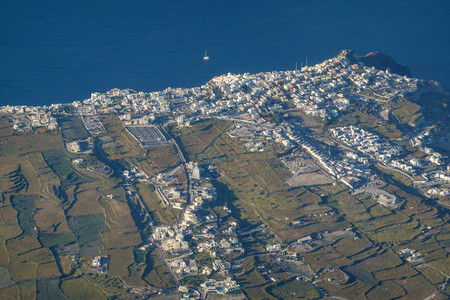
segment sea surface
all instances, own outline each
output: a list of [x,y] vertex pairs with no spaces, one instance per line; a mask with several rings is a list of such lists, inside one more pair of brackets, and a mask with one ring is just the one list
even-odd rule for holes
[[[438,80],[445,89],[450,88],[450,0],[435,1],[395,0],[383,1],[285,1],[248,0],[242,1],[188,0],[176,1],[166,0],[136,1],[0,0],[0,106],[10,104],[41,105],[82,100],[89,97],[91,92],[104,92],[113,88],[129,88],[140,91],[162,90],[168,87],[190,87],[202,85],[214,76],[222,74],[294,69],[297,61],[299,67],[306,62],[314,64],[337,55],[341,49],[352,49],[361,55],[374,50],[382,51],[410,69],[414,77]],[[206,48],[211,61],[202,61]]]

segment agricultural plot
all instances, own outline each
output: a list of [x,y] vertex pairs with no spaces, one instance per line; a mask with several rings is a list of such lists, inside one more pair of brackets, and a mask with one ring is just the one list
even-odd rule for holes
[[278,235],[282,234],[287,237],[288,235],[281,232],[287,231],[289,222],[298,217],[301,213],[300,204],[294,195],[290,192],[289,187],[283,181],[271,168],[269,163],[264,159],[275,160],[274,154],[259,154],[243,155],[245,150],[238,144],[232,141],[231,138],[225,136],[217,139],[215,143],[221,152],[233,157],[234,159],[216,165],[216,170],[223,176],[218,179],[230,188],[237,200],[232,205],[239,206],[239,210],[242,215],[239,219],[244,219],[251,223],[261,221],[270,223],[271,227]]
[[149,284],[154,287],[159,288],[170,288],[174,286],[174,284],[171,277],[167,270],[164,266],[162,262],[157,253],[157,250],[147,252],[146,261],[147,266],[144,271],[142,275],[142,279]]
[[[67,211],[67,215],[74,216],[80,216],[88,214],[94,215],[99,214],[103,214],[103,210],[99,203],[99,201],[102,196],[94,189],[97,185],[91,185],[86,184],[79,186],[79,187],[74,195],[75,200]],[[86,211],[86,207],[89,207],[89,211]],[[78,192],[82,188],[87,188],[85,189]]]
[[18,285],[14,285],[3,289],[0,289],[0,297],[3,299],[18,299],[20,296],[21,295],[20,290]]
[[103,197],[100,202],[100,203],[105,210],[106,223],[110,230],[102,233],[103,245],[106,250],[118,248],[128,248],[137,245],[141,242],[141,238],[133,219],[132,220],[130,209],[126,202],[121,201],[114,199],[107,200]]
[[41,300],[48,299],[57,299],[64,298],[65,296],[62,292],[60,288],[60,280],[58,279],[42,279],[37,281],[37,289],[39,292],[37,295],[37,299]]
[[152,190],[148,183],[140,183],[135,185],[138,192],[151,214],[151,217],[155,225],[170,224],[174,223],[178,218],[179,211],[175,211],[170,208],[163,205],[161,200],[157,193],[154,189],[154,186]]
[[12,205],[18,212],[18,217],[19,225],[25,235],[37,236],[36,227],[33,217],[35,212],[35,208],[34,201],[36,197],[34,196],[25,196],[22,195],[18,196],[11,196]]
[[379,252],[375,255],[364,260],[359,263],[359,265],[370,272],[375,272],[387,269],[392,269],[397,267],[403,264],[402,260],[400,259],[398,255],[394,253],[390,249],[386,249]]
[[416,276],[407,278],[408,279],[402,279],[394,281],[397,284],[402,287],[405,291],[407,296],[414,298],[425,298],[435,292],[436,288],[427,280],[421,275]]
[[101,122],[103,123],[106,132],[111,139],[114,143],[114,147],[109,148],[104,151],[108,154],[110,159],[114,160],[119,159],[130,159],[135,160],[141,158],[145,155],[146,151],[142,148],[137,140],[131,135],[126,131],[121,122],[118,118],[112,117],[106,118],[101,118]]
[[98,248],[102,246],[101,232],[108,230],[108,228],[105,224],[105,218],[103,214],[93,215],[71,216],[68,219],[68,223],[70,228],[77,238],[80,248],[80,256],[95,256],[100,255],[100,249]]
[[88,281],[83,278],[73,278],[75,279],[64,280],[62,281],[61,288],[64,294],[70,299],[107,299],[106,295],[97,287]]
[[161,146],[156,148],[152,148],[148,149],[146,156],[136,162],[139,167],[147,174],[151,176],[166,170],[174,167],[181,163],[178,155],[173,145],[167,145],[165,146]]
[[133,265],[135,261],[133,251],[130,247],[123,249],[119,249],[109,250],[108,253],[111,257],[109,265],[109,269],[108,274],[115,276],[122,278],[124,278],[129,275],[128,266]]
[[[392,213],[390,210],[372,210],[367,208],[374,206],[372,200],[367,200],[365,199],[359,200],[360,196],[355,197],[343,192],[333,196],[332,199],[338,201],[340,210],[346,214],[348,219],[358,225],[358,227],[372,238],[378,241],[390,241],[397,242],[409,240],[420,233],[422,229],[421,224],[412,217],[403,212],[408,212],[402,208]],[[418,204],[419,207],[424,204]],[[374,213],[373,217],[370,212]]]
[[63,143],[61,137],[52,133],[46,134],[30,133],[26,135],[20,135],[0,136],[0,149],[2,156],[11,157],[12,159],[16,158],[35,152],[44,151],[54,149],[63,149]]
[[300,298],[305,299],[316,299],[320,297],[319,291],[309,282],[298,280],[293,279],[279,284],[275,286],[270,288],[270,293],[278,298],[285,299],[296,299]]
[[15,281],[12,280],[11,277],[9,270],[7,267],[4,267],[0,266],[0,289],[3,289],[11,286],[15,284]]
[[124,293],[123,283],[118,277],[114,277],[107,274],[103,274],[98,272],[92,271],[88,271],[85,267],[85,273],[83,277],[85,279],[100,289],[108,298],[113,298],[111,297],[118,296]]
[[66,218],[58,200],[54,199],[50,200],[46,198],[41,197],[34,200],[35,209],[34,216],[34,221],[39,231],[41,237],[45,234],[62,234],[71,232],[68,226]]
[[[132,247],[142,242],[125,200],[124,191],[117,191],[117,179],[104,177],[91,177],[74,168],[71,157],[64,151],[61,138],[51,134],[26,133],[28,135],[0,136],[6,143],[1,143],[0,167],[0,267],[2,281],[0,287],[0,295],[1,299],[14,298],[23,298],[56,299],[86,295],[96,298],[101,297],[102,292],[83,279],[78,280],[76,276],[88,271],[86,270],[77,271],[77,258],[91,257],[111,250],[112,272],[124,277],[128,275],[127,266],[134,264],[133,255],[129,255],[127,261],[121,260],[123,253],[132,253]],[[63,134],[68,140],[80,138],[77,120],[64,120]],[[111,193],[117,194],[117,198],[111,199],[105,197]],[[61,271],[66,277],[60,288]],[[1,133],[9,134],[9,132],[0,128]],[[30,285],[34,281],[38,283]]]
[[75,251],[71,250],[66,250],[65,244],[66,245],[71,244],[76,241],[76,237],[72,232],[69,232],[65,233],[53,233],[47,234],[43,233],[39,235],[39,239],[43,246],[44,247],[48,247],[48,248],[57,246],[58,247],[64,250],[63,252],[68,251],[69,254],[73,255],[78,254],[78,250]]
[[357,255],[363,253],[367,250],[372,247],[372,244],[367,239],[361,238],[357,240],[351,239],[342,239],[333,244],[333,248],[338,252],[344,256],[351,258],[352,256]]
[[[0,238],[3,242],[12,238],[19,236],[22,232],[21,228],[20,228],[18,223],[17,212],[12,206],[7,205],[0,207],[0,225],[2,229],[0,232]],[[5,260],[5,258],[2,259]]]
[[206,164],[210,164],[211,163],[216,162],[220,159],[225,157],[222,152],[220,152],[214,144],[212,144],[206,148],[196,156],[201,161]]
[[425,265],[419,265],[418,268],[422,275],[426,277],[431,283],[435,285],[438,284],[442,284],[445,280],[446,276],[445,278],[444,274],[436,270],[429,266]]
[[42,152],[43,156],[45,160],[48,165],[59,178],[62,186],[66,186],[75,185],[96,180],[83,174],[81,174],[76,170],[74,168],[71,161],[67,155],[63,151],[59,150],[50,150]]
[[[184,150],[188,156],[189,160],[195,160],[197,155],[202,156],[200,153],[204,152],[208,146],[214,144],[215,139],[223,133],[228,129],[230,125],[228,122],[215,120],[206,121],[193,124],[191,127],[177,128],[170,128],[171,135],[175,136],[178,140],[184,149]],[[211,148],[208,152],[221,153],[220,149],[215,149]]]
[[387,107],[391,110],[393,115],[401,124],[405,124],[414,127],[420,122],[421,117],[423,118],[420,106],[410,101],[405,98],[401,97],[397,101],[393,102],[388,102]]
[[255,260],[252,256],[244,260],[242,269],[242,273],[236,278],[239,284],[244,287],[245,294],[247,298],[254,299],[277,299],[266,291],[267,287],[271,284],[266,282],[265,278],[260,274],[255,265]]
[[82,121],[79,117],[75,116],[66,116],[58,118],[58,123],[61,129],[62,135],[65,141],[69,141],[81,140],[86,138],[89,137],[89,133],[84,126]]
[[390,280],[395,279],[408,278],[414,276],[418,274],[413,268],[405,264],[403,264],[403,265],[395,267],[395,268],[383,270],[383,271],[374,272],[374,276],[380,281]]
[[366,294],[367,299],[393,299],[405,296],[405,292],[402,287],[395,283],[391,281],[386,281],[368,291]]

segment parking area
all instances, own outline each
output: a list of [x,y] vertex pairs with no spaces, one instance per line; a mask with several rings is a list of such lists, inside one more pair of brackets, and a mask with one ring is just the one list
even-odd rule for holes
[[127,126],[126,128],[141,144],[144,148],[155,147],[164,145],[168,144],[166,139],[159,129],[155,126]]

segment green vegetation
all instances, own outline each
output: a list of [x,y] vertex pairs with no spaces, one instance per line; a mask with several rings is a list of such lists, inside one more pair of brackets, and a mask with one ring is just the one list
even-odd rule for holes
[[372,286],[377,285],[378,282],[374,276],[359,264],[358,264],[347,267],[345,270],[347,273],[359,279],[363,282]]
[[143,201],[147,207],[151,214],[151,217],[155,225],[172,224],[177,220],[179,216],[179,212],[169,207],[165,207],[162,202],[156,191],[154,186],[144,182],[136,184],[136,188]]
[[400,280],[394,281],[398,284],[405,290],[407,295],[411,296],[413,298],[425,298],[434,293],[436,289],[434,286],[421,275],[416,276],[407,278],[407,279]]
[[215,140],[214,145],[223,153],[234,158],[217,164],[216,168],[223,176],[219,177],[220,182],[228,187],[222,191],[228,190],[228,194],[223,196],[227,202],[232,207],[236,207],[234,217],[240,220],[244,224],[255,225],[261,222],[268,224],[273,233],[282,240],[289,239],[294,239],[299,236],[293,235],[287,226],[289,222],[298,217],[301,213],[301,206],[296,197],[287,185],[270,166],[277,164],[278,159],[274,152],[247,154],[240,144],[228,137],[224,135]]
[[55,246],[65,245],[73,242],[76,241],[76,237],[73,233],[70,232],[68,233],[45,234],[41,234],[39,235],[39,239],[43,246],[43,247],[47,247],[49,248]]
[[37,285],[37,290],[39,291],[37,295],[37,299],[43,299],[41,300],[48,299],[60,299],[65,297],[65,296],[62,292],[60,286],[60,280],[58,279],[41,279],[43,280],[38,280]]
[[121,281],[119,278],[115,278],[104,274],[90,272],[86,272],[83,277],[85,279],[89,282],[97,287],[105,294],[109,297],[123,293],[123,286]]
[[223,152],[219,149],[213,146],[216,139],[230,127],[230,123],[224,121],[212,120],[197,123],[190,127],[179,128],[173,127],[169,128],[170,132],[182,146],[185,153],[186,153],[189,160],[196,160],[201,158],[205,159],[210,159],[223,156]]
[[29,185],[28,181],[22,173],[21,170],[21,165],[19,165],[16,171],[11,172],[7,174],[6,175],[12,183],[13,185],[10,189],[11,192],[18,193],[22,191],[27,192]]
[[6,288],[11,286],[15,284],[15,281],[12,280],[10,275],[9,270],[7,267],[0,266],[0,289]]
[[273,287],[270,287],[269,292],[280,299],[316,299],[320,297],[319,291],[309,282],[304,281],[300,280],[293,279],[280,283]]
[[109,158],[114,161],[121,162],[119,161],[131,162],[135,162],[145,155],[145,151],[140,145],[134,137],[126,131],[121,122],[118,118],[114,117],[110,117],[106,118],[101,118],[101,122],[102,122],[106,130],[113,142],[111,147],[107,147],[107,149],[104,149]]
[[413,184],[412,180],[408,177],[403,174],[399,171],[391,168],[385,168],[381,166],[378,165],[374,168],[377,168],[375,169],[384,175],[382,175],[386,180],[387,182],[391,181],[392,182],[397,182],[402,184],[406,186],[412,186]]
[[101,233],[109,229],[105,224],[105,217],[102,213],[97,215],[72,216],[68,218],[68,223],[70,228],[77,238],[78,242],[80,246],[80,254],[83,256],[96,256],[100,254],[98,247],[102,246]]
[[418,274],[413,268],[405,264],[402,265],[392,269],[382,270],[384,271],[375,272],[374,275],[375,276],[377,280],[382,281],[396,279],[404,278],[408,278],[414,276]]
[[393,299],[398,298],[405,295],[405,291],[399,285],[392,281],[386,281],[377,286],[372,289],[366,294],[368,299]]
[[89,133],[84,126],[81,119],[79,117],[75,116],[64,116],[59,118],[58,119],[58,123],[61,128],[62,135],[65,141],[69,141],[67,142],[84,139],[88,137],[89,137]]
[[[1,143],[0,170],[0,256],[1,270],[6,272],[2,278],[7,285],[14,285],[0,289],[1,298],[24,298],[55,299],[77,295],[85,295],[95,298],[99,295],[96,286],[99,286],[110,295],[117,293],[112,286],[117,286],[117,278],[110,277],[107,281],[97,280],[93,286],[84,280],[93,274],[88,268],[81,272],[85,279],[76,278],[81,274],[76,257],[90,257],[104,253],[106,247],[110,251],[111,261],[111,273],[117,273],[124,277],[128,275],[127,266],[134,263],[131,248],[141,242],[139,234],[130,214],[123,189],[119,187],[117,179],[94,175],[97,177],[88,176],[73,166],[72,161],[73,157],[64,151],[61,137],[45,133],[28,133],[24,135],[12,135],[0,124],[0,139],[6,139],[8,143]],[[63,134],[65,139],[72,140],[86,137],[85,133],[79,131],[81,123],[77,117],[63,120]],[[117,198],[106,200],[110,193],[116,194]],[[60,275],[64,273],[65,279],[60,288]],[[96,161],[95,155],[87,159]],[[28,285],[36,279],[38,284]],[[120,250],[114,250],[113,247],[120,247]],[[130,256],[123,255],[129,251]],[[75,282],[75,287],[70,286]]]
[[[211,121],[196,124],[190,128],[172,129],[172,134],[176,135],[191,159],[214,164],[218,172],[222,175],[214,184],[218,192],[218,202],[225,203],[230,207],[233,218],[238,220],[244,230],[262,223],[266,224],[273,235],[282,241],[288,236],[290,240],[318,232],[342,230],[355,226],[364,234],[359,240],[344,238],[334,242],[331,246],[319,248],[312,252],[302,254],[314,271],[326,268],[343,268],[354,280],[337,288],[326,283],[320,283],[338,294],[350,298],[356,295],[363,295],[369,291],[371,297],[377,297],[381,291],[379,287],[392,288],[390,292],[394,297],[404,295],[403,288],[395,282],[385,280],[400,278],[403,269],[407,277],[418,274],[402,262],[398,255],[389,248],[374,245],[374,243],[399,242],[407,241],[418,235],[423,228],[422,221],[431,222],[436,216],[436,211],[425,209],[421,199],[401,191],[412,182],[408,178],[397,172],[390,173],[383,169],[383,176],[392,176],[385,189],[418,209],[413,214],[402,206],[397,210],[388,209],[377,204],[369,194],[351,195],[346,188],[341,185],[291,189],[282,180],[288,177],[279,161],[275,152],[270,151],[259,154],[247,153],[236,139],[232,139],[214,129]],[[309,213],[302,209],[312,205],[317,205],[323,201],[322,194],[326,194],[327,206],[334,208],[344,220],[333,217],[327,222],[318,222],[313,219],[302,223],[294,229],[287,223]],[[268,286],[255,268],[250,268],[237,278],[243,286],[246,296],[250,298],[271,298],[263,288]],[[270,235],[255,233],[239,237],[248,254],[264,252]],[[393,138],[401,136],[399,129],[384,129],[380,127],[368,128]],[[367,112],[360,112],[359,123],[373,124]],[[202,138],[201,129],[211,135],[207,140]],[[401,183],[402,189],[394,188]],[[320,241],[314,245],[322,245]],[[365,234],[371,239],[365,238]]]
[[243,265],[243,271],[242,275],[238,276],[237,279],[238,283],[244,288],[244,292],[248,299],[277,299],[269,294],[266,290],[270,284],[267,284],[264,278],[257,270],[255,266],[255,259],[252,257],[246,259]]
[[144,280],[149,284],[154,287],[159,288],[170,288],[175,286],[170,275],[161,260],[156,249],[147,253],[146,260],[147,265],[142,275],[143,280]]
[[60,150],[49,150],[42,153],[45,160],[48,165],[59,178],[62,186],[76,185],[80,184],[94,180],[94,179],[82,174],[75,170],[73,166],[71,161],[64,151]]
[[180,280],[180,284],[193,287],[197,287],[201,284],[207,280],[207,277],[203,275],[192,275],[184,277]]
[[24,234],[32,236],[36,236],[35,223],[33,219],[35,208],[34,201],[36,196],[27,196],[22,195],[18,196],[11,196],[10,200],[11,200],[13,206],[18,212],[18,219],[20,228],[22,229]]
[[20,296],[20,292],[18,284],[13,286],[7,288],[1,289],[0,290],[0,298],[3,299],[18,299]]
[[98,287],[91,283],[87,280],[83,278],[75,278],[73,279],[63,280],[61,286],[63,293],[70,299],[107,299],[106,295]]
[[430,267],[425,265],[424,265],[420,267],[420,270],[421,274],[425,276],[433,285],[442,284],[445,279],[445,276],[441,273]]

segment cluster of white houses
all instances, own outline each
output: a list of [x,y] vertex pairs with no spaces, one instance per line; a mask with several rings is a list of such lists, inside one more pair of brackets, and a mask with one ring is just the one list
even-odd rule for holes
[[[171,115],[175,118],[180,115],[227,115],[243,112],[247,112],[256,119],[260,117],[258,113],[264,108],[273,112],[278,111],[282,108],[277,102],[290,100],[305,112],[314,116],[334,118],[349,106],[353,100],[364,101],[369,98],[364,96],[365,91],[370,90],[371,99],[386,100],[400,94],[416,91],[418,80],[366,67],[361,64],[351,64],[351,52],[343,51],[338,56],[311,67],[303,67],[301,71],[277,71],[254,74],[229,74],[216,77],[200,87],[188,88],[168,88],[162,91],[146,93],[138,92],[128,89],[123,90],[113,89],[105,93],[92,93],[90,98],[80,101],[75,101],[69,105],[76,109],[80,115],[112,114],[143,114],[148,116],[136,122],[151,122],[159,115]],[[49,106],[38,107],[16,106],[8,106],[0,107],[0,113],[8,113],[14,116],[25,114],[33,120],[36,126],[48,126],[54,123],[50,117],[47,121],[45,115],[49,113],[61,113],[61,109],[68,105],[56,104]],[[133,122],[131,118],[127,121]]]
[[[420,80],[397,75],[389,72],[367,67],[355,61],[353,52],[344,50],[337,56],[314,66],[305,66],[301,70],[268,72],[253,74],[228,74],[216,77],[200,87],[188,88],[168,88],[162,91],[150,92],[136,92],[130,89],[121,90],[113,89],[105,93],[92,93],[90,98],[64,105],[58,104],[43,107],[9,106],[0,107],[0,113],[10,114],[10,121],[17,130],[39,126],[46,126],[50,129],[56,128],[57,124],[53,114],[65,114],[65,108],[70,107],[85,118],[92,115],[107,114],[118,114],[125,126],[141,126],[156,122],[160,119],[175,119],[180,126],[188,126],[191,122],[204,117],[217,117],[235,121],[236,115],[260,125],[266,123],[263,116],[269,113],[284,113],[283,102],[289,101],[306,113],[323,118],[334,118],[354,102],[364,102],[383,103],[400,95],[417,91]],[[396,148],[387,146],[375,135],[362,129],[351,126],[332,129],[331,134],[335,135],[349,145],[368,155],[375,155],[378,160],[388,163],[396,153]],[[284,123],[263,131],[261,136],[268,141],[275,141],[288,148],[298,144]],[[349,169],[348,163],[341,163],[337,166],[315,146],[304,142],[301,146],[318,160],[324,168],[333,176],[345,177],[346,174],[339,174],[339,170]],[[423,132],[410,140],[413,145],[423,146],[430,141],[429,133]],[[264,144],[247,142],[250,151],[264,151]],[[437,165],[444,164],[443,159],[437,154],[429,155],[429,161]],[[367,164],[365,158],[359,156],[349,164],[356,162]],[[363,170],[358,163],[356,169]],[[350,159],[354,154],[349,154]]]

